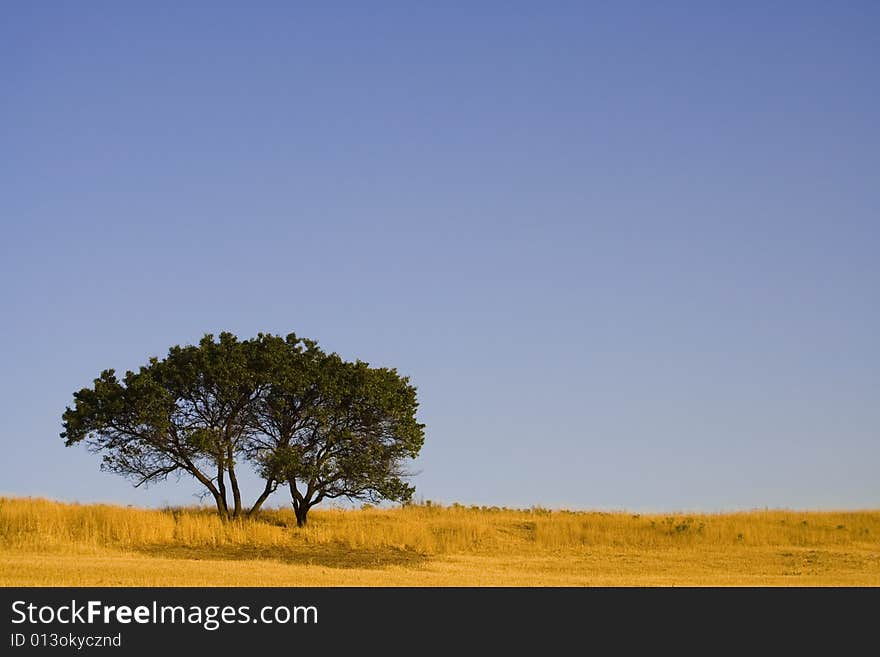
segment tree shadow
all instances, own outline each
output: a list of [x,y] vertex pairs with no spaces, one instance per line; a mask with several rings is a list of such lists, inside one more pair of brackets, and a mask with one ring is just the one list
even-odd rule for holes
[[137,547],[135,551],[149,556],[175,559],[200,560],[263,560],[280,562],[288,564],[310,565],[344,569],[372,569],[390,566],[416,566],[426,561],[427,556],[417,551],[393,547],[353,548],[341,543],[318,544],[302,544],[267,546],[259,546],[243,544],[237,545],[205,546],[195,547],[164,544],[155,544]]

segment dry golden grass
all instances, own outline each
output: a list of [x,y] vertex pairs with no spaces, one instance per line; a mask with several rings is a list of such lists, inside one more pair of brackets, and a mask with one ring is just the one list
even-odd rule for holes
[[760,511],[725,514],[658,515],[452,507],[421,505],[393,509],[313,510],[308,527],[298,530],[290,510],[268,510],[255,520],[223,523],[207,509],[148,510],[104,505],[65,504],[41,499],[0,498],[0,586],[345,586],[746,585],[880,585],[880,511],[833,512]]

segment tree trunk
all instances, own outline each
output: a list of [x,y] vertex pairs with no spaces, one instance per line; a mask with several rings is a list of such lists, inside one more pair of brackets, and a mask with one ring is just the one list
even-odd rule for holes
[[266,483],[264,490],[247,513],[248,517],[255,515],[259,510],[267,498],[275,491],[276,483],[275,481],[270,479]]
[[214,496],[219,516],[225,521],[228,517],[228,510],[225,499],[218,493],[214,493],[213,496]]
[[185,466],[184,469],[197,479],[201,484],[207,488],[214,498],[218,511],[219,516],[224,520],[228,515],[228,509],[226,506],[224,498],[208,476],[200,471],[191,461],[184,459]]
[[227,468],[233,495],[234,510],[232,517],[237,518],[240,516],[242,507],[240,490],[235,473],[233,455],[231,445],[227,449]]
[[225,481],[225,469],[222,460],[218,460],[217,469],[217,487],[218,509],[221,509],[221,517],[224,519],[228,519],[229,515]]
[[290,478],[289,483],[289,487],[291,492],[292,502],[297,522],[297,526],[301,528],[306,525],[307,520],[307,516],[311,501],[310,497],[303,497],[298,491],[294,478]]

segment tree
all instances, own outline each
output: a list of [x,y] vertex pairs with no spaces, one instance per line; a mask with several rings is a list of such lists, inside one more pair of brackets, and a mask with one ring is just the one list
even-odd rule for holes
[[[172,347],[164,360],[153,358],[137,372],[128,371],[121,382],[112,369],[103,371],[91,388],[85,388],[74,394],[74,408],[68,407],[63,415],[64,430],[61,435],[69,446],[85,440],[91,450],[103,454],[102,468],[133,479],[136,487],[165,479],[172,473],[186,473],[196,479],[214,499],[221,518],[236,517],[242,513],[242,503],[235,465],[252,425],[251,417],[254,401],[263,389],[253,343],[239,341],[231,333],[222,333],[216,342],[209,333],[196,346]],[[230,509],[226,479],[231,487],[233,502]]]
[[[136,372],[128,371],[120,381],[112,369],[104,370],[91,387],[74,393],[74,406],[64,411],[62,436],[68,446],[85,441],[91,450],[102,455],[102,468],[132,479],[136,487],[166,479],[171,474],[189,474],[212,496],[222,519],[253,514],[281,484],[289,488],[298,526],[306,524],[308,510],[325,499],[410,500],[414,488],[405,482],[404,460],[417,457],[424,438],[424,425],[416,421],[416,389],[393,369],[371,367],[362,361],[346,362],[336,354],[325,354],[314,341],[291,334],[283,338],[266,333],[242,342],[230,333],[221,333],[218,340],[208,333],[197,346],[171,347],[164,359],[153,358]],[[244,510],[236,468],[242,461],[253,465],[264,480],[264,488],[248,511]]]
[[415,388],[394,369],[370,367],[366,362],[344,362],[338,355],[314,353],[307,359],[297,358],[300,354],[288,350],[288,357],[274,370],[271,384],[260,400],[256,416],[260,430],[252,457],[257,462],[264,477],[288,485],[298,526],[306,525],[309,510],[323,500],[343,497],[351,500],[364,499],[375,503],[381,499],[403,501],[411,499],[414,488],[403,481],[409,475],[402,468],[404,460],[418,455],[424,439],[424,426],[414,418],[418,407]]

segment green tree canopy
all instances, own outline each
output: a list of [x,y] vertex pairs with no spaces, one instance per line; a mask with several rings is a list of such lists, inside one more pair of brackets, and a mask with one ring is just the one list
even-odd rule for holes
[[416,389],[393,369],[372,367],[361,361],[347,362],[335,354],[325,354],[314,341],[290,334],[284,338],[265,333],[243,342],[230,333],[221,333],[218,340],[208,333],[196,346],[173,346],[164,359],[151,358],[145,366],[118,379],[113,369],[103,371],[92,386],[74,393],[74,405],[64,412],[62,436],[68,446],[85,441],[91,450],[102,455],[102,467],[132,479],[137,486],[163,480],[172,474],[186,474],[197,480],[214,499],[221,517],[237,517],[245,512],[237,472],[239,463],[248,463],[264,478],[264,488],[246,513],[253,514],[281,484],[288,486],[299,526],[305,523],[309,509],[327,498],[409,500],[414,489],[405,482],[404,460],[417,457],[424,438],[424,426],[416,421]]

